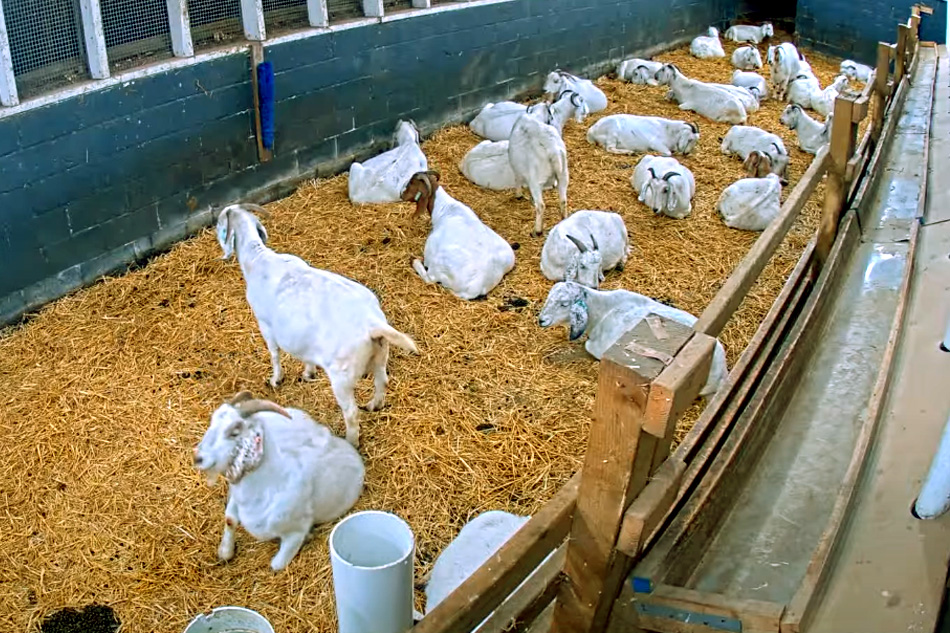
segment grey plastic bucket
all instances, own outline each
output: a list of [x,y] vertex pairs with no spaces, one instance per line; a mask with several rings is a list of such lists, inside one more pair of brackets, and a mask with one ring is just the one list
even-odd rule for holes
[[253,610],[235,606],[222,606],[197,616],[187,627],[183,633],[276,633],[268,620]]

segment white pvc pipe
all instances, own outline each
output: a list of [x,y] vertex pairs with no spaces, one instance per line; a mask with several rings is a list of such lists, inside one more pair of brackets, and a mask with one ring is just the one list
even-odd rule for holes
[[940,516],[950,509],[950,419],[947,420],[940,443],[934,456],[927,476],[924,482],[919,496],[915,503],[914,509],[917,516],[922,519],[932,519]]
[[340,633],[403,633],[413,625],[413,572],[414,536],[406,522],[393,514],[377,511],[365,511],[352,514],[341,521],[330,531],[329,544],[335,597]]

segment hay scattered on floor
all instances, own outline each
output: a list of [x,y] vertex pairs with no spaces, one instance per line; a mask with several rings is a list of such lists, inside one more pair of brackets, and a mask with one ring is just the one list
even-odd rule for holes
[[[33,320],[0,338],[0,398],[5,442],[0,452],[3,499],[0,586],[0,629],[27,631],[53,610],[96,602],[116,607],[127,633],[178,633],[200,611],[219,605],[241,604],[263,612],[279,631],[331,631],[335,622],[325,526],[285,571],[275,577],[267,567],[276,545],[255,543],[241,532],[236,557],[228,566],[214,562],[223,516],[224,487],[207,488],[191,467],[191,450],[204,431],[211,411],[227,396],[242,388],[309,411],[342,434],[342,421],[325,379],[313,384],[299,383],[300,363],[284,358],[288,379],[276,393],[264,385],[271,369],[235,263],[222,263],[214,235],[208,230],[137,271],[106,281],[48,306]],[[472,515],[489,508],[534,513],[581,464],[596,387],[597,365],[560,330],[540,330],[535,319],[550,286],[537,269],[542,240],[529,238],[533,213],[529,202],[474,187],[461,176],[456,165],[478,139],[463,126],[441,130],[423,146],[433,168],[442,170],[444,186],[507,239],[521,244],[516,268],[486,301],[467,303],[419,280],[410,268],[410,259],[421,254],[428,227],[409,218],[409,205],[350,206],[344,176],[305,184],[294,195],[268,206],[274,217],[267,222],[273,248],[297,253],[315,265],[347,275],[377,290],[391,323],[418,341],[420,357],[393,351],[388,408],[362,417],[363,452],[368,467],[366,491],[356,507],[393,511],[408,520],[417,535],[419,575]],[[721,190],[741,175],[741,164],[718,153],[719,139],[729,127],[702,120],[662,100],[665,89],[638,87],[604,78],[598,81],[613,103],[608,111],[684,116],[701,124],[699,151],[684,161],[697,175],[698,193],[692,217],[681,222],[657,217],[637,203],[628,180],[637,157],[612,156],[586,143],[584,130],[600,116],[565,129],[571,166],[570,208],[607,209],[622,213],[636,247],[624,273],[609,273],[605,288],[629,288],[699,314],[757,236],[725,228],[713,208]],[[821,188],[722,337],[732,364],[749,339],[817,225]],[[794,135],[777,123],[782,105],[770,101],[750,121],[782,135],[792,153],[791,183],[798,181],[812,157],[797,150]],[[698,79],[729,81],[728,61],[700,62],[679,51],[662,56]],[[810,59],[824,84],[833,77],[836,61],[814,55]],[[554,224],[555,199],[550,194],[546,228]],[[685,432],[700,409],[697,405],[680,430]],[[359,395],[365,402],[371,385],[365,380]],[[528,307],[511,307],[514,298],[527,299]]]

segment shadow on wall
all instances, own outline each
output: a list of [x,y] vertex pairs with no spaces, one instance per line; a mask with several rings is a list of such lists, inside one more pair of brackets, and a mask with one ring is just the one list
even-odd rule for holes
[[906,21],[915,3],[930,6],[933,10],[933,15],[922,15],[920,37],[922,41],[934,41],[941,45],[947,42],[947,0],[941,0],[844,0],[799,0],[797,5],[796,32],[802,44],[819,51],[855,60],[874,66],[878,42],[896,42],[898,24]]

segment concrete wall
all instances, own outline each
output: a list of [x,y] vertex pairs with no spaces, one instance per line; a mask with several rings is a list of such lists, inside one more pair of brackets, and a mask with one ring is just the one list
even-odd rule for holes
[[426,132],[447,121],[465,120],[483,104],[539,89],[545,73],[557,66],[581,73],[602,73],[624,56],[695,35],[710,24],[726,25],[734,16],[737,0],[510,0],[445,5],[429,11],[360,22],[265,45],[264,54],[276,69],[276,144],[273,161],[258,163],[254,132],[249,50],[222,51],[196,64],[175,62],[145,76],[117,78],[77,90],[75,96],[40,107],[26,105],[0,111],[0,281],[0,322],[8,322],[35,307],[149,255],[194,232],[210,221],[210,205],[277,196],[275,184],[337,171],[388,144],[397,119],[412,116]]
[[906,21],[910,15],[912,6],[918,2],[931,6],[934,10],[933,15],[922,15],[920,40],[945,43],[947,23],[947,0],[798,0],[796,30],[802,45],[837,56],[854,59],[872,66],[876,63],[876,49],[879,41],[894,43],[897,38],[897,24]]

